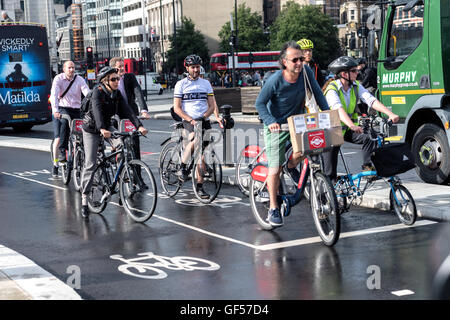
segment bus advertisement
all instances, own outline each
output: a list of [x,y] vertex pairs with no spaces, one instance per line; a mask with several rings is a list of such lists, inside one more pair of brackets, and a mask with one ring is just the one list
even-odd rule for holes
[[42,25],[18,23],[0,23],[0,127],[11,127],[17,131],[29,131],[33,125],[43,124],[51,121],[51,108],[49,102],[52,78],[51,73],[46,28]]

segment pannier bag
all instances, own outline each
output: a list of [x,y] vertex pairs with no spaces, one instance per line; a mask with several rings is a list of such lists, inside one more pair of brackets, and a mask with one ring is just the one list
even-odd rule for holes
[[378,175],[382,177],[389,177],[406,172],[414,168],[415,164],[413,156],[407,143],[390,143],[382,146],[378,148],[372,153],[371,158],[372,162],[376,169]]

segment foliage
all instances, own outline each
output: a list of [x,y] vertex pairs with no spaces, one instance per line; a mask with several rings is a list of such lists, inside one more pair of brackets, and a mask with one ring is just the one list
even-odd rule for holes
[[[237,14],[238,44],[238,48],[239,52],[248,51],[269,51],[267,34],[265,34],[262,21],[263,21],[262,16],[255,12],[252,13],[250,8],[246,7],[245,3],[238,6]],[[231,33],[230,20],[224,24],[219,33],[219,37],[221,40],[219,46],[221,52],[231,52],[230,39]],[[232,13],[233,21],[236,21],[234,9]],[[237,28],[235,24],[233,28]]]
[[185,71],[183,64],[185,57],[191,54],[197,54],[203,59],[203,66],[207,66],[209,63],[209,55],[206,42],[204,37],[199,30],[195,30],[195,26],[192,20],[185,17],[183,17],[181,26],[176,29],[176,45],[174,35],[169,35],[170,47],[166,54],[167,59],[165,66],[165,70],[174,71],[177,65],[179,74]]
[[322,12],[320,7],[311,5],[301,6],[293,1],[288,1],[283,7],[278,17],[271,28],[270,37],[271,50],[280,50],[283,45],[286,41],[293,40],[297,41],[303,38],[310,39],[314,44],[314,49],[313,54],[316,61],[320,63],[322,69],[326,69],[326,66],[334,59],[338,57],[342,54],[338,37],[338,32],[331,18]]

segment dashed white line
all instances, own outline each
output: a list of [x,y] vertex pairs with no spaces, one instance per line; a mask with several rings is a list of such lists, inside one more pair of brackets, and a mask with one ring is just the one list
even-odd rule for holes
[[412,291],[407,289],[403,289],[405,290],[392,291],[391,294],[401,297],[402,296],[411,295],[416,293]]

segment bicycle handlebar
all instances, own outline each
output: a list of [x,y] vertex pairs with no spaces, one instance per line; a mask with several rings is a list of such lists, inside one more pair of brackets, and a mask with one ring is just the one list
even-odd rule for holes
[[[380,116],[376,115],[370,115],[368,116],[363,116],[358,119],[358,123],[363,129],[363,133],[370,133],[372,141],[376,141],[379,137],[383,139],[388,136],[388,127],[391,127],[393,124],[392,120],[384,118]],[[375,127],[380,126],[380,131]]]

